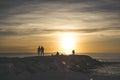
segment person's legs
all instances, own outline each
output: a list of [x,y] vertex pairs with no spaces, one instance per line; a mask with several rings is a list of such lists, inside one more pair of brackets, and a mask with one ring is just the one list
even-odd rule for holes
[[41,55],[41,50],[40,52],[40,57]]
[[44,55],[44,50],[43,52],[43,57]]
[[41,50],[41,52],[41,57],[43,54]]
[[39,50],[38,52],[38,57],[39,55]]

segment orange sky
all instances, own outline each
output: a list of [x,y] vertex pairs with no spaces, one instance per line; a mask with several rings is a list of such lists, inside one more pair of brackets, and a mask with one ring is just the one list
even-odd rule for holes
[[86,0],[54,0],[30,0],[20,1],[22,0],[7,1],[1,0],[0,3],[3,6],[0,6],[0,14],[1,12],[0,19],[0,53],[22,52],[32,52],[36,53],[37,50],[36,50],[39,45],[45,47],[45,52],[55,52],[57,51],[64,52],[68,54],[75,48],[76,52],[80,52],[85,53],[85,52],[89,53],[93,52],[98,53],[104,52],[102,53],[120,53],[120,16],[119,1],[115,0],[90,0],[92,1]]

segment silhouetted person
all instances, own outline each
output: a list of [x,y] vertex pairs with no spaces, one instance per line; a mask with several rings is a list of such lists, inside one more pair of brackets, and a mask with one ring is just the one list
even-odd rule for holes
[[41,46],[41,56],[44,56],[44,48],[45,47]]
[[58,53],[57,51],[56,56],[59,56],[59,52]]
[[39,45],[38,50],[38,56],[40,56],[41,49]]
[[72,55],[75,55],[75,50],[72,50]]

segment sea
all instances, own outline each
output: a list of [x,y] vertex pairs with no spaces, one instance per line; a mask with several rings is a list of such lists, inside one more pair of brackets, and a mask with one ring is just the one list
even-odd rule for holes
[[[102,75],[100,74],[104,75],[102,74],[106,75],[115,76],[120,76],[120,53],[78,53],[78,55],[86,55],[90,56],[95,59],[103,62],[108,62],[111,64],[104,64],[103,66],[97,67],[97,68],[92,70],[94,74]],[[19,58],[28,57],[37,56],[37,53],[8,53],[10,54],[6,53],[0,53],[0,57],[21,57]],[[48,54],[47,52],[46,56],[50,55],[53,53]]]

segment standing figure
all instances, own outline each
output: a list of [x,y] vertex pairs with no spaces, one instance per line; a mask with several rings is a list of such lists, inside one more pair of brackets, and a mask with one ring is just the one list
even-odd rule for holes
[[38,50],[38,56],[40,56],[41,49],[39,45]]
[[75,55],[75,50],[72,50],[72,55]]
[[41,56],[44,56],[44,48],[45,47],[41,46]]

